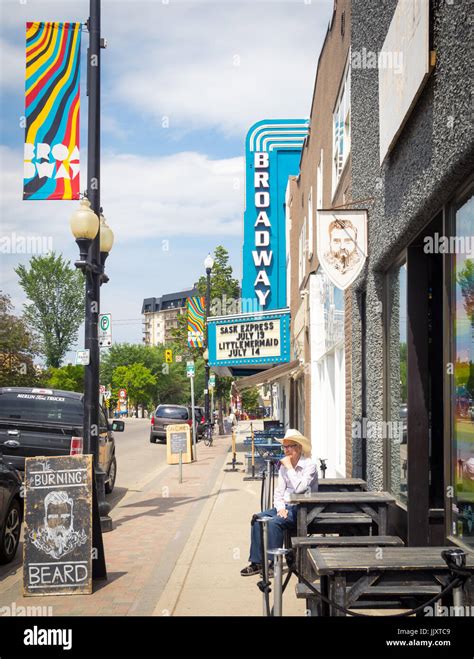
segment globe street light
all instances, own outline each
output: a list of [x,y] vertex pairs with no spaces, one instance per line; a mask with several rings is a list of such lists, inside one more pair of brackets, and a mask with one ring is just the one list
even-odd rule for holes
[[100,261],[102,269],[101,278],[101,283],[107,283],[109,280],[108,276],[104,273],[105,262],[111,250],[114,243],[114,235],[103,214],[101,212],[100,219]]
[[[78,263],[83,264],[87,263],[88,254],[90,246],[99,231],[99,219],[96,214],[92,211],[88,198],[83,198],[80,203],[80,208],[75,211],[71,217],[70,222],[71,230],[79,247],[80,255],[80,259]],[[79,264],[78,267],[82,268]]]
[[[70,226],[80,250],[80,258],[74,265],[84,273],[86,290],[85,328],[85,348],[89,350],[89,364],[85,367],[84,390],[84,427],[83,432],[84,454],[93,454],[94,470],[98,496],[98,506],[102,531],[112,530],[112,521],[109,515],[110,506],[105,499],[105,475],[99,461],[99,439],[97,433],[91,432],[92,421],[99,412],[99,350],[97,334],[97,326],[100,285],[109,281],[104,272],[104,263],[113,244],[114,236],[103,215],[100,215],[100,220],[92,210],[90,202],[87,198],[83,198],[78,209],[71,215]],[[93,254],[99,246],[99,261]]]
[[209,358],[208,349],[208,319],[210,308],[210,288],[211,284],[210,279],[211,271],[214,264],[214,261],[210,253],[209,253],[204,262],[207,277],[206,298],[206,317],[205,340],[205,383],[205,417],[208,424],[210,423],[210,408],[209,385],[209,374],[210,370],[208,358]]

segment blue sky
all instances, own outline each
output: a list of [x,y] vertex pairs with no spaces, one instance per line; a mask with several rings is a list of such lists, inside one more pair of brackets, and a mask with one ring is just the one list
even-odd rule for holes
[[[102,33],[109,45],[102,53],[102,205],[116,242],[106,265],[110,283],[102,287],[102,311],[112,313],[114,341],[142,342],[141,307],[143,298],[188,288],[202,275],[204,257],[220,243],[229,250],[235,276],[241,279],[244,199],[244,147],[246,131],[254,122],[264,118],[305,117],[309,115],[317,61],[332,10],[333,0],[254,1],[102,0]],[[0,108],[0,235],[37,236],[52,238],[53,248],[72,261],[77,258],[77,247],[69,230],[69,218],[78,202],[35,202],[22,200],[24,129],[19,126],[24,112],[24,61],[25,22],[31,20],[86,21],[89,7],[87,0],[2,0],[0,7],[0,81],[2,102]],[[11,295],[17,313],[26,301],[13,270],[18,263],[29,261],[29,254],[1,254],[0,288]],[[81,80],[81,191],[85,188],[87,149],[87,103],[84,65]],[[82,39],[83,62],[89,37],[85,30]]]

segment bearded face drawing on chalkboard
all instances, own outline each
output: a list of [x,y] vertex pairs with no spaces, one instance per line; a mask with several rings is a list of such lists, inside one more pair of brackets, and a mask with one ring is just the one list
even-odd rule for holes
[[35,531],[30,531],[29,536],[35,546],[42,551],[56,559],[60,558],[73,550],[87,541],[87,537],[84,531],[76,532],[73,527],[74,518],[73,515],[73,501],[66,492],[62,491],[51,492],[45,497],[44,504],[45,509],[44,526]]

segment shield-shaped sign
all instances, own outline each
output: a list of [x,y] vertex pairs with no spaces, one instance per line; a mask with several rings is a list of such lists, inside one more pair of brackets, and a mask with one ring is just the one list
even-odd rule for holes
[[335,286],[343,290],[352,284],[363,268],[367,255],[367,210],[322,210],[317,212],[317,256],[322,269]]

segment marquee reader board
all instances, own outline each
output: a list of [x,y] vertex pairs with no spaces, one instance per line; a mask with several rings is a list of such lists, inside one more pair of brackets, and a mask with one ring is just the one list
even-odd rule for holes
[[289,336],[290,316],[288,308],[276,311],[252,314],[243,314],[236,316],[210,317],[208,327],[209,361],[210,366],[230,366],[244,364],[256,364],[281,363],[288,362],[290,358],[290,343]]
[[182,463],[188,463],[192,462],[191,434],[189,425],[185,424],[172,424],[167,426],[166,430],[167,436],[167,464],[178,464],[180,452],[182,452]]
[[33,457],[25,459],[25,510],[23,586],[25,596],[81,594],[92,594],[92,456],[88,455],[51,457]]

